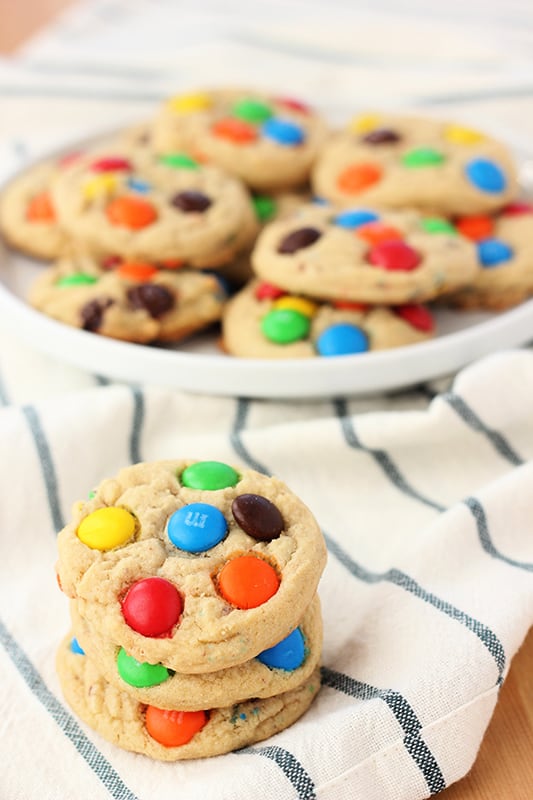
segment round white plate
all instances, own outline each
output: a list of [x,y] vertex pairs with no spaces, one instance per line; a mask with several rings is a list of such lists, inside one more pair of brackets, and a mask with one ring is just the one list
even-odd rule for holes
[[[41,264],[6,249],[0,251],[0,322],[37,349],[80,368],[116,379],[167,386],[200,393],[262,398],[314,398],[343,395],[358,395],[397,389],[448,374],[486,354],[523,344],[533,339],[533,299],[504,313],[464,312],[441,309],[434,310],[439,335],[429,341],[405,347],[357,355],[328,358],[279,360],[239,359],[222,354],[217,345],[217,333],[205,334],[171,347],[139,345],[120,342],[70,327],[49,318],[28,306],[25,300],[30,284],[43,268]],[[530,190],[533,183],[533,164],[518,150],[523,185]]]

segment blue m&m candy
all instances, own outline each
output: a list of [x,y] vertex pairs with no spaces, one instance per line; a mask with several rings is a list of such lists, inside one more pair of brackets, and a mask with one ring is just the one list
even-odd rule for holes
[[288,146],[301,144],[304,140],[305,136],[303,129],[298,125],[292,122],[275,117],[271,117],[262,127],[261,131],[264,136],[273,140],[279,144]]
[[128,187],[134,191],[144,194],[149,192],[152,186],[147,182],[143,180],[138,178],[130,177],[127,181]]
[[478,254],[481,264],[485,267],[494,267],[511,259],[513,255],[513,250],[509,245],[502,241],[497,239],[489,238],[481,241],[477,244]]
[[227,523],[225,517],[219,509],[209,504],[203,503],[192,503],[181,508],[174,512],[168,520],[167,533],[170,540],[175,546],[185,551],[195,553],[206,551],[223,540],[227,532]]
[[333,220],[334,224],[338,225],[345,228],[354,229],[359,227],[365,224],[379,220],[379,215],[374,212],[364,209],[353,209],[344,211],[337,214]]
[[491,160],[481,158],[472,160],[466,164],[465,171],[468,178],[473,185],[478,189],[487,193],[497,193],[503,191],[506,187],[507,183],[505,175],[499,166]]
[[70,643],[70,648],[71,652],[80,655],[85,655],[85,652],[81,647],[78,641],[75,637],[73,637]]
[[257,657],[259,661],[269,667],[292,671],[300,667],[304,661],[306,655],[304,638],[301,629],[297,628],[280,642],[272,647],[261,652]]
[[349,323],[339,323],[331,326],[323,331],[316,341],[316,349],[320,356],[330,356],[347,355],[365,352],[369,350],[369,344],[367,336],[361,328]]

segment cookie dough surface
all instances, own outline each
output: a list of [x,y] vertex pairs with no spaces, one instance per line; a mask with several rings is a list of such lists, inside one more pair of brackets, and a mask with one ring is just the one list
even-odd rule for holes
[[[322,645],[322,624],[319,601],[316,595],[296,630],[301,633],[305,646],[303,661],[297,668],[272,668],[256,658],[235,667],[205,674],[187,674],[167,671],[167,677],[156,685],[138,687],[121,677],[117,664],[120,650],[88,625],[77,611],[75,601],[71,601],[71,614],[74,635],[84,651],[108,682],[140,702],[167,709],[195,710],[232,705],[245,701],[251,697],[258,698],[270,697],[296,688],[309,678],[319,664]],[[134,681],[139,676],[132,671]]]
[[[64,696],[73,710],[82,720],[106,739],[124,749],[136,752],[158,760],[173,761],[219,755],[263,740],[293,724],[310,706],[320,687],[320,672],[317,668],[299,687],[268,699],[254,699],[224,708],[206,708],[202,727],[186,742],[178,746],[161,744],[148,730],[147,721],[154,708],[140,703],[128,694],[108,684],[91,660],[86,656],[71,652],[70,645],[71,637],[67,636],[58,650],[56,665]],[[180,712],[166,712],[166,717],[178,716]],[[168,733],[168,722],[165,727]]]
[[456,220],[456,224],[475,244],[481,269],[475,279],[470,285],[444,297],[443,301],[457,308],[502,310],[522,302],[533,294],[533,206],[527,203],[518,202],[509,206],[497,215],[489,216],[466,217]]
[[166,159],[160,159],[146,148],[101,149],[88,154],[60,173],[53,185],[52,194],[61,224],[84,250],[96,255],[114,255],[158,261],[173,260],[194,268],[211,268],[227,263],[251,243],[257,232],[257,224],[249,193],[240,181],[213,166],[204,166],[184,154],[174,153]]
[[382,211],[367,207],[356,207],[343,211],[319,204],[301,207],[293,216],[267,225],[258,238],[252,254],[253,271],[263,280],[290,291],[323,299],[344,299],[373,304],[399,304],[423,302],[471,282],[480,270],[474,245],[441,217],[425,216],[416,211]]
[[259,191],[280,191],[298,187],[308,179],[311,168],[327,135],[326,125],[320,116],[305,104],[293,99],[273,96],[260,92],[243,89],[206,91],[172,97],[162,106],[155,120],[153,131],[153,146],[159,154],[183,149],[202,160],[216,164],[244,180],[247,185]]
[[[429,311],[423,306],[413,305],[391,308],[352,303],[340,300],[336,303],[316,303],[300,296],[294,296],[255,280],[229,301],[224,310],[223,323],[223,348],[234,356],[257,358],[306,358],[337,355],[347,355],[413,344],[429,339],[434,334],[435,326]],[[273,290],[277,297],[268,296]],[[301,319],[302,315],[307,318],[307,324]]]
[[394,208],[414,207],[446,215],[481,213],[497,210],[517,196],[516,166],[507,147],[486,134],[460,125],[431,118],[382,113],[372,113],[356,117],[345,131],[335,136],[323,149],[313,171],[312,182],[316,194],[346,207],[358,203]]
[[[288,635],[298,624],[316,592],[317,585],[327,557],[323,536],[311,512],[279,479],[266,477],[252,470],[225,466],[213,468],[231,476],[230,483],[214,490],[184,485],[194,463],[193,473],[209,471],[211,462],[166,461],[140,464],[122,470],[116,478],[101,482],[93,498],[74,507],[72,520],[58,536],[58,577],[64,592],[76,601],[78,612],[94,630],[141,662],[160,663],[179,672],[194,673],[212,672],[247,662]],[[158,605],[156,623],[168,609],[172,620],[164,624],[164,631],[146,631],[126,620],[123,609],[132,586],[143,580],[142,592],[155,581],[177,605],[165,602]],[[255,502],[283,520],[275,538],[259,539],[257,534],[246,533],[242,517],[238,524],[235,510],[243,495],[260,496]],[[175,513],[195,540],[214,530],[214,523],[222,525],[222,538],[199,552],[190,552],[174,544],[170,534]],[[84,529],[98,527],[102,515],[105,519],[101,533],[106,536],[108,516],[120,516],[120,530],[126,530],[125,539],[114,545],[114,539],[101,550],[82,541]],[[264,512],[254,507],[252,519],[261,526]]]
[[137,262],[124,262],[114,269],[103,270],[91,257],[78,255],[66,258],[41,274],[31,288],[29,302],[44,314],[69,325],[116,339],[139,343],[148,343],[154,341],[178,341],[220,319],[226,297],[215,277],[196,270],[181,269],[176,271],[157,269],[151,265]]

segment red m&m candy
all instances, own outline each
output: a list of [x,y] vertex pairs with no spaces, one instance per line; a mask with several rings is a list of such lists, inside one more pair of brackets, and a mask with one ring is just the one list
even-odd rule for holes
[[411,247],[402,241],[398,240],[391,240],[382,242],[371,249],[368,255],[368,261],[374,265],[390,271],[410,271],[415,269],[419,264],[421,260],[420,254]]
[[423,332],[430,332],[434,330],[435,326],[434,320],[430,312],[425,306],[417,304],[408,304],[399,306],[394,309],[396,314],[410,324],[414,328]]
[[90,168],[93,172],[129,171],[133,169],[131,162],[127,159],[120,157],[112,157],[103,157],[91,163]]
[[165,579],[158,577],[151,577],[137,581],[131,586],[122,602],[122,613],[128,626],[145,637],[158,637],[168,635],[179,620],[183,609],[181,597],[175,586]]

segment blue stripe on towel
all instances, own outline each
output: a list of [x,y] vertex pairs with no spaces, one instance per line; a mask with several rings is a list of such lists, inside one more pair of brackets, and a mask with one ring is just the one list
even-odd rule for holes
[[62,705],[48,688],[37,670],[22,649],[0,621],[0,641],[20,675],[36,699],[41,703],[57,724],[66,737],[70,740],[78,752],[109,792],[115,800],[138,800],[137,796],[125,785],[121,778],[112,766],[86,736],[75,719]]
[[322,667],[322,684],[350,696],[365,700],[376,698],[383,700],[388,706],[396,718],[404,733],[404,745],[424,776],[431,795],[435,794],[447,787],[441,770],[435,758],[427,745],[420,736],[422,726],[413,709],[405,698],[399,692],[388,689],[380,689],[354,679],[349,676],[326,667]]
[[133,465],[142,461],[140,446],[141,435],[145,411],[144,395],[141,389],[137,387],[131,387],[133,403],[133,407],[132,424],[129,445],[130,461]]
[[474,517],[476,524],[480,542],[485,552],[497,559],[509,565],[529,572],[533,572],[533,563],[517,561],[506,556],[499,552],[493,543],[489,531],[488,524],[485,512],[479,500],[473,497],[469,497],[464,500],[465,504]]
[[354,429],[353,422],[348,414],[346,401],[342,399],[336,399],[334,405],[336,414],[340,422],[345,440],[349,447],[362,451],[373,457],[391,483],[398,489],[405,494],[438,511],[444,511],[446,507],[431,499],[426,497],[415,489],[411,487],[387,453],[383,450],[370,448],[361,443]]
[[460,396],[453,392],[447,392],[441,396],[465,423],[473,430],[485,436],[499,454],[513,465],[519,465],[524,463],[522,457],[515,451],[502,434],[488,427],[467,403]]
[[278,765],[292,785],[297,793],[298,800],[316,800],[315,786],[311,778],[300,762],[289,751],[277,746],[264,746],[262,747],[248,747],[237,752],[240,754],[249,754],[260,755],[272,760]]
[[54,528],[57,533],[64,527],[65,523],[61,509],[59,498],[58,483],[56,473],[50,448],[47,440],[38,414],[33,406],[23,406],[21,410],[26,419],[36,447],[40,462],[41,470],[45,484],[48,502]]

